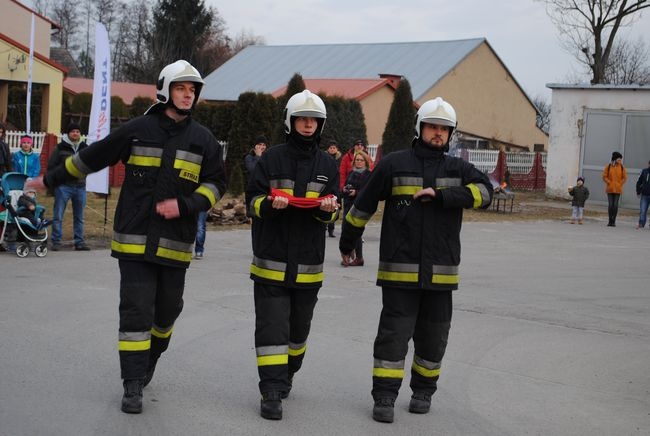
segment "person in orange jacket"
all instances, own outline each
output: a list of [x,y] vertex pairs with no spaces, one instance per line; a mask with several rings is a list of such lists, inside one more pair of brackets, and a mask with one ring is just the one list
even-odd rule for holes
[[627,172],[622,162],[623,155],[616,151],[612,153],[611,162],[607,165],[605,167],[602,174],[602,178],[605,183],[608,202],[608,207],[609,221],[607,226],[614,227],[618,210],[618,206],[621,194],[622,194],[624,185],[627,180]]

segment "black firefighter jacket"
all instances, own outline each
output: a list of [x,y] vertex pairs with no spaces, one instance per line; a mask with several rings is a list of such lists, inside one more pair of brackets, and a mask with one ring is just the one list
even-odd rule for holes
[[[365,226],[377,209],[379,201],[385,200],[381,231],[379,265],[376,285],[402,288],[413,288],[439,290],[454,290],[458,288],[459,278],[458,269],[461,251],[460,236],[463,208],[487,208],[491,202],[493,191],[488,177],[469,163],[457,158],[447,156],[440,150],[433,150],[417,141],[413,148],[392,153],[384,157],[374,169],[366,186],[358,195],[352,208],[345,218],[340,243],[341,252],[346,254],[352,251],[354,241],[362,235]],[[428,197],[413,199],[415,193],[426,187],[434,187],[436,194],[435,200]]]
[[[187,268],[190,264],[197,227],[197,214],[212,207],[224,193],[226,186],[221,147],[208,129],[188,118],[178,124],[161,112],[153,112],[130,121],[104,138],[66,160],[62,166],[49,169],[44,181],[47,186],[51,187],[96,171],[121,161],[125,164],[125,177],[115,213],[112,244],[112,256],[121,259],[140,260],[170,266]],[[157,214],[155,208],[157,202],[174,198],[178,200],[180,217],[168,220]]]
[[267,198],[271,188],[280,189],[294,197],[316,198],[331,194],[338,195],[339,180],[337,163],[324,152],[318,149],[316,144],[307,150],[301,148],[290,138],[287,144],[276,145],[267,150],[261,157],[250,180],[246,193],[246,201],[249,208],[249,215],[253,217],[252,229],[253,259],[250,269],[251,279],[259,283],[271,284],[293,288],[320,288],[323,280],[323,268],[325,249],[325,228],[327,223],[335,221],[338,216],[338,211],[331,213],[323,211],[317,208],[303,209],[292,206],[280,210],[271,208],[272,201]]

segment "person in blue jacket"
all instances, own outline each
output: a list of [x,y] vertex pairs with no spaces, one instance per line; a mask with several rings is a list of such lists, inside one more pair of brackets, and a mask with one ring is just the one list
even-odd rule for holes
[[27,135],[21,137],[20,145],[21,149],[14,154],[12,159],[13,161],[13,167],[14,171],[28,176],[29,177],[36,177],[39,175],[41,167],[40,162],[40,154],[33,152],[33,141],[31,137]]

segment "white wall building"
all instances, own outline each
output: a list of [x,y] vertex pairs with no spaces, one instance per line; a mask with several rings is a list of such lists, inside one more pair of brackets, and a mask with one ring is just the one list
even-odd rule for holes
[[547,84],[552,91],[551,118],[549,136],[549,145],[546,172],[546,195],[569,198],[566,188],[575,184],[577,177],[581,175],[585,177],[585,184],[591,192],[590,201],[606,203],[607,200],[601,175],[604,168],[610,161],[612,152],[618,151],[624,155],[623,162],[628,172],[628,178],[621,201],[622,207],[638,207],[638,200],[635,193],[635,184],[641,170],[647,167],[650,156],[650,86],[636,85],[579,85]]

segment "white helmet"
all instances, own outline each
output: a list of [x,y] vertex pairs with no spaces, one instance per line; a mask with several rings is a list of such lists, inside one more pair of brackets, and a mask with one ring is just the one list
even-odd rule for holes
[[303,91],[293,95],[287,102],[285,109],[285,133],[291,133],[292,126],[291,117],[312,117],[323,121],[318,122],[319,127],[316,133],[318,136],[322,130],[325,123],[325,119],[327,118],[325,105],[322,99],[317,95],[308,90]]
[[440,97],[434,98],[436,99],[426,101],[419,109],[416,116],[415,129],[415,139],[419,138],[421,133],[421,123],[435,124],[452,127],[449,134],[450,139],[457,124],[456,112],[453,107],[447,102]]
[[[154,107],[161,105],[170,105],[174,107],[173,101],[170,100],[170,85],[174,82],[191,82],[195,83],[195,97],[192,108],[196,105],[204,82],[198,71],[188,62],[184,60],[179,60],[166,66],[161,71],[156,86],[157,91],[156,102],[152,107],[147,110],[147,114]],[[178,112],[188,116],[190,111],[185,111],[175,108]]]

